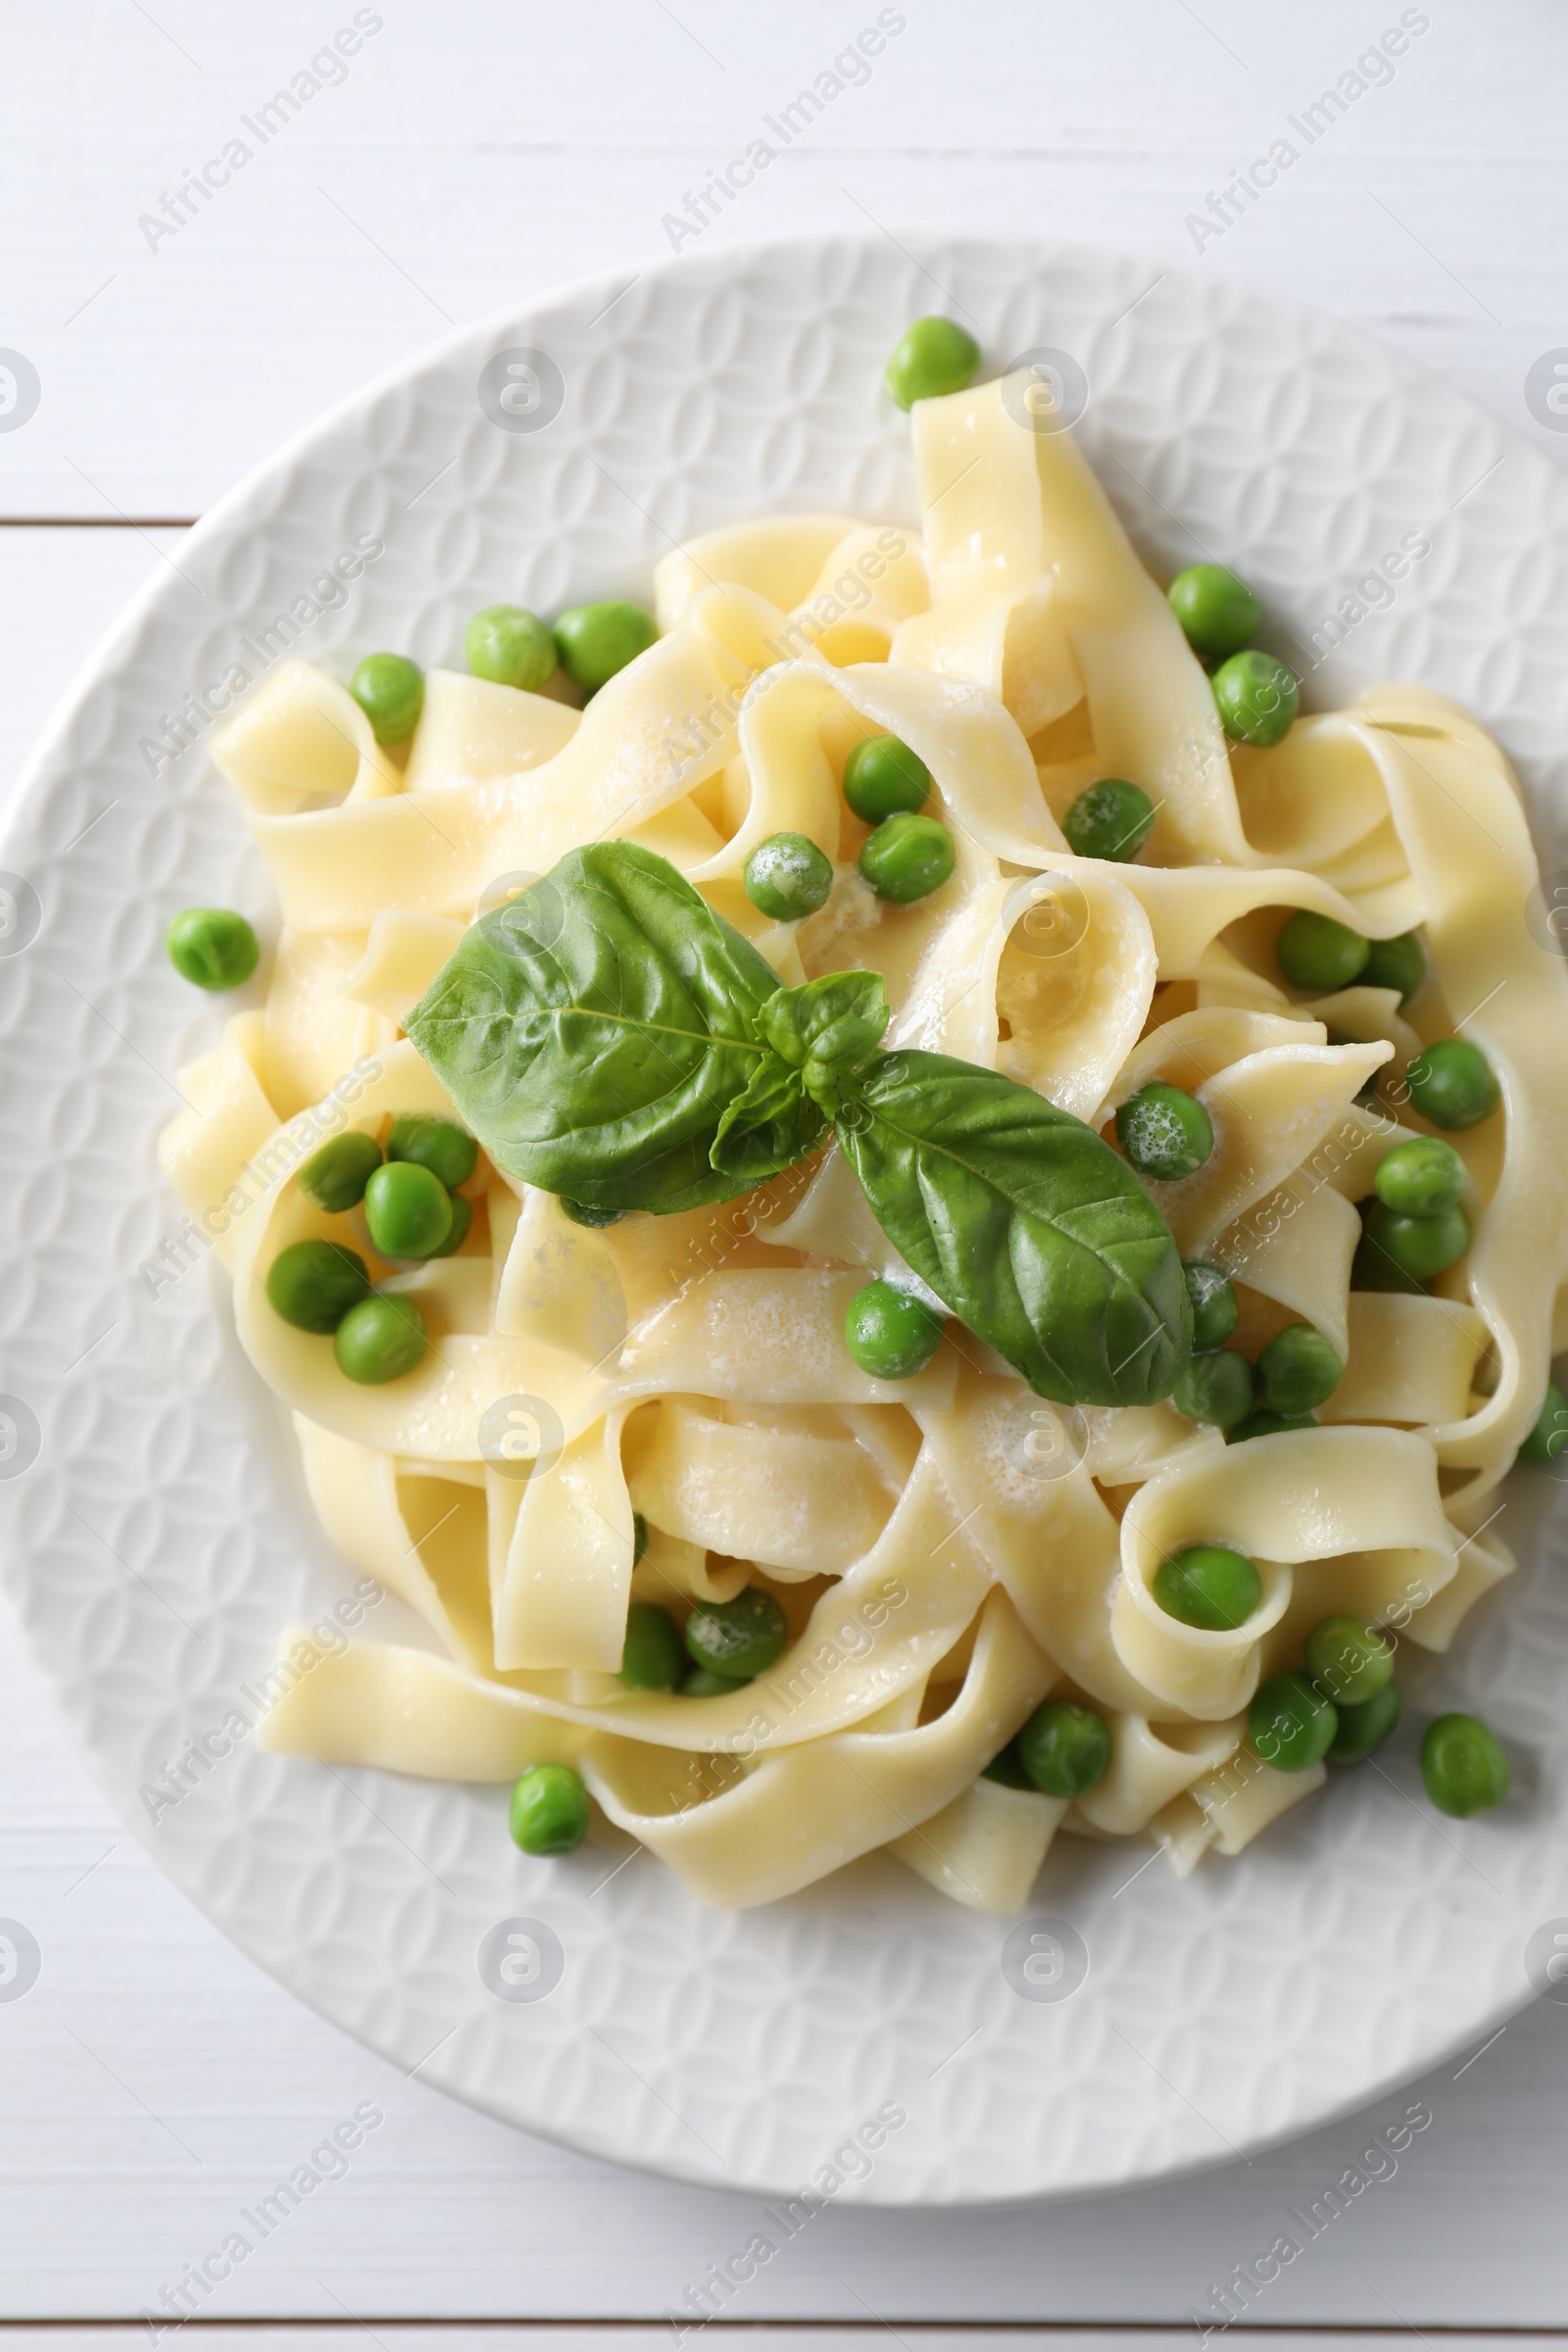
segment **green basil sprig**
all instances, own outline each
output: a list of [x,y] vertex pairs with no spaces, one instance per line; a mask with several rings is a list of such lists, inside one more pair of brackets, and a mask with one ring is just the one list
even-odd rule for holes
[[1175,1241],[1146,1189],[1101,1136],[1028,1088],[958,1058],[878,1049],[890,1015],[881,975],[854,970],[783,990],[769,966],[661,857],[623,842],[573,852],[543,880],[475,923],[406,1025],[416,1044],[497,1163],[523,1179],[598,1208],[669,1211],[734,1197],[803,1159],[823,1141],[829,1120],[874,1213],[903,1257],[941,1299],[1044,1396],[1070,1403],[1150,1404],[1169,1395],[1191,1352],[1191,1310]]
[[833,1116],[838,1106],[840,1074],[858,1068],[872,1056],[891,1016],[880,973],[853,971],[828,976],[797,989],[779,989],[758,1012],[757,1027],[768,1050],[744,1094],[733,1102],[720,1122],[710,1155],[714,1168],[758,1182],[748,1171],[765,1164],[769,1174],[787,1162],[768,1156],[785,1149],[792,1123],[809,1114]]

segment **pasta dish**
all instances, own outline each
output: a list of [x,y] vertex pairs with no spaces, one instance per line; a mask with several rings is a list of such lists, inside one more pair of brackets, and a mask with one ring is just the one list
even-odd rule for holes
[[[276,887],[275,944],[223,908],[179,915],[169,953],[203,987],[249,985],[162,1142],[164,1169],[230,1267],[239,1339],[292,1417],[309,1495],[333,1545],[415,1614],[401,1639],[291,1628],[263,1743],[289,1754],[508,1789],[513,1838],[539,1856],[627,1832],[710,1905],[782,1898],[877,1848],[970,1907],[1021,1910],[1056,1835],[1154,1841],[1179,1874],[1248,1841],[1395,1732],[1403,1645],[1440,1653],[1512,1562],[1492,1522],[1515,1457],[1555,1458],[1568,1410],[1548,1377],[1568,1229],[1561,1185],[1568,981],[1525,922],[1538,868],[1510,768],[1477,722],[1434,691],[1391,684],[1308,715],[1244,581],[1208,561],[1161,586],[1144,565],[1037,371],[980,383],[968,336],[937,318],[910,327],[887,374],[912,434],[920,516],[910,525],[812,514],[736,522],[667,554],[650,611],[614,598],[543,620],[508,605],[475,615],[463,670],[369,654],[350,683],[287,661],[213,743]],[[1505,1800],[1508,1760],[1485,1724],[1453,1713],[1423,1727],[1429,1799],[1458,1817]]]

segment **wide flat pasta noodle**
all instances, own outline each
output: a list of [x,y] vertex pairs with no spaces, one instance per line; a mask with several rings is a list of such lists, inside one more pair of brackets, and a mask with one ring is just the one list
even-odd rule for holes
[[[739,697],[752,673],[713,627],[704,631],[694,621],[655,646],[602,689],[564,747],[550,760],[519,774],[398,792],[380,800],[286,815],[254,807],[250,822],[277,884],[286,923],[304,931],[362,931],[387,906],[467,919],[487,886],[512,873],[541,873],[580,840],[632,834],[685,797],[731,755]],[[717,715],[711,733],[688,750],[691,713],[710,710]],[[226,738],[215,738],[215,759],[227,758]]]
[[1320,1410],[1324,1421],[1379,1421],[1413,1427],[1458,1422],[1468,1414],[1477,1366],[1490,1342],[1487,1321],[1475,1308],[1446,1298],[1386,1293],[1354,1293],[1348,1300],[1345,1376]]
[[[1159,589],[1146,571],[1069,431],[1032,428],[1043,420],[1027,406],[1035,387],[1021,374],[915,406],[912,421],[933,594],[932,614],[906,625],[895,642],[893,660],[941,660],[939,632],[943,620],[974,639],[976,599],[1014,596],[1013,614],[1039,637],[1046,617],[1032,603],[1050,573],[1049,612],[1082,681],[1102,772],[1138,779],[1156,804],[1155,854],[1253,862],[1240,821],[1224,740],[1207,680]],[[1021,712],[1033,731],[1069,705],[1065,655],[1041,649],[1029,668],[1030,703]],[[1001,691],[994,659],[979,682]],[[1043,674],[1064,681],[1053,695],[1041,691]]]
[[[1242,1851],[1325,1776],[1272,1771],[1244,1736],[1258,1678],[1297,1665],[1312,1625],[1347,1610],[1438,1653],[1512,1568],[1492,1494],[1540,1405],[1552,1343],[1568,1332],[1568,1213],[1557,1179],[1568,1141],[1568,977],[1529,933],[1536,866],[1507,762],[1467,715],[1424,690],[1381,687],[1261,748],[1227,744],[1204,671],[1039,381],[1026,372],[913,409],[921,528],[827,514],[750,520],[697,539],[657,567],[658,641],[576,711],[560,676],[541,697],[436,668],[412,744],[388,753],[339,681],[291,661],[213,742],[275,879],[283,920],[264,995],[179,1081],[188,1102],[160,1151],[200,1236],[232,1263],[240,1340],[295,1418],[310,1494],[330,1541],[423,1620],[426,1645],[289,1640],[292,1679],[263,1734],[270,1748],[409,1773],[503,1784],[538,1762],[575,1765],[609,1821],[642,1840],[703,1900],[738,1906],[782,1897],[880,1846],[945,1896],[985,1912],[1021,1909],[1057,1836],[1152,1838],[1177,1872]],[[894,1012],[887,1039],[995,1068],[1108,1135],[1116,1106],[1154,1078],[1196,1094],[1214,1125],[1214,1152],[1183,1183],[1149,1185],[1180,1245],[1237,1281],[1246,1352],[1304,1317],[1346,1361],[1315,1427],[1232,1446],[1174,1405],[1072,1411],[1046,1402],[959,1326],[911,1379],[875,1380],[849,1353],[845,1312],[871,1272],[941,1307],[888,1242],[836,1145],[740,1200],[591,1230],[483,1159],[468,1185],[472,1228],[454,1256],[400,1267],[375,1257],[362,1212],[322,1213],[294,1179],[326,1137],[453,1106],[399,1027],[476,917],[584,842],[618,838],[667,857],[789,985],[850,967],[880,972]],[[1500,1116],[1460,1135],[1472,1248],[1421,1297],[1350,1290],[1360,1215],[1386,1152],[1421,1131],[1403,1077],[1420,1045],[1457,1032],[1483,1045],[1504,1092]],[[430,1343],[416,1370],[378,1389],[346,1380],[329,1342],[280,1322],[265,1294],[277,1251],[312,1237],[360,1250],[379,1290],[418,1301]],[[764,1674],[716,1697],[628,1688],[619,1679],[630,1603],[721,1605],[755,1584],[778,1598],[786,1643]],[[879,733],[911,747],[956,848],[951,880],[907,907],[881,901],[856,868],[865,830],[841,792],[852,747]],[[1284,981],[1276,937],[1298,907],[1382,940],[1423,926],[1431,977],[1413,1000],[1362,983],[1314,999]],[[1104,1779],[1073,1805],[982,1777],[989,1762],[1049,1690],[1100,1709],[1112,1740]],[[1159,1561],[1197,1541],[1231,1543],[1258,1563],[1263,1602],[1233,1636],[1184,1627],[1152,1599]],[[1152,841],[1127,864],[1074,857],[1061,824],[1083,788],[1107,773],[1136,779],[1157,805]],[[801,923],[774,921],[746,896],[746,860],[776,832],[806,834],[835,868],[828,903]]]
[[916,535],[865,525],[849,533],[827,556],[818,576],[791,612],[793,628],[809,631],[814,648],[837,666],[867,660],[886,660],[894,637],[902,623],[929,607],[929,586],[922,553]]
[[617,1397],[667,1390],[776,1404],[899,1403],[913,1407],[952,1396],[959,1362],[952,1348],[940,1348],[920,1373],[905,1380],[883,1380],[866,1373],[851,1356],[844,1338],[844,1315],[859,1285],[853,1275],[814,1269],[718,1271],[696,1284],[631,1336],[613,1385]]
[[1194,1726],[1155,1725],[1140,1715],[1111,1715],[1111,1758],[1105,1776],[1095,1788],[1075,1802],[1075,1815],[1092,1829],[1105,1836],[1131,1836],[1141,1831],[1181,1792],[1193,1788],[1239,1750],[1246,1729],[1242,1718]]
[[1291,1772],[1277,1771],[1246,1748],[1198,1779],[1151,1823],[1152,1832],[1175,1861],[1179,1875],[1184,1875],[1208,1848],[1233,1858],[1283,1813],[1323,1788],[1328,1773],[1321,1762]]
[[352,1642],[337,1656],[320,1651],[306,1629],[292,1629],[284,1638],[285,1656],[302,1644],[315,1655],[314,1667],[283,1693],[258,1730],[258,1744],[264,1751],[316,1757],[327,1763],[369,1765],[410,1775],[461,1782],[509,1782],[536,1763],[578,1761],[587,1736],[579,1722],[526,1705],[502,1684],[481,1682],[454,1661],[425,1650],[385,1643]]
[[1191,1091],[1209,1115],[1214,1135],[1213,1152],[1196,1174],[1171,1182],[1146,1180],[1186,1256],[1200,1256],[1220,1233],[1270,1193],[1310,1154],[1392,1050],[1385,1044],[1333,1047],[1324,1042],[1296,1043],[1307,1025],[1261,1014],[1213,1010],[1180,1016],[1149,1035],[1129,1058],[1110,1094],[1115,1106],[1154,1079]]
[[264,815],[294,812],[314,802],[333,801],[358,806],[400,792],[403,780],[391,758],[376,742],[367,715],[347,690],[318,669],[295,659],[280,663],[252,702],[212,738],[213,759],[246,808]]
[[[296,1415],[294,1424],[310,1496],[326,1534],[349,1560],[417,1611],[441,1638],[452,1656],[483,1673],[493,1669],[489,1598],[483,1576],[483,1556],[474,1544],[474,1512],[483,1521],[483,1495],[430,1477],[400,1480],[395,1456],[336,1436]],[[452,1528],[445,1545],[438,1540]]]
[[264,1148],[280,1125],[258,1070],[265,1050],[265,1021],[261,1012],[249,1012],[231,1017],[217,1051],[178,1071],[178,1085],[187,1106],[163,1133],[159,1145],[160,1164],[191,1217],[200,1221],[203,1231],[225,1263],[231,1260],[236,1220],[247,1212],[261,1187],[247,1171],[255,1168]]
[[1486,1319],[1497,1361],[1496,1387],[1478,1411],[1443,1426],[1434,1439],[1445,1463],[1473,1470],[1482,1489],[1496,1484],[1535,1418],[1545,1384],[1553,1298],[1568,1263],[1568,1203],[1560,1178],[1568,1143],[1568,1097],[1541,1045],[1568,1021],[1568,972],[1531,937],[1526,914],[1538,872],[1524,815],[1503,756],[1473,720],[1438,696],[1408,688],[1384,688],[1358,698],[1353,706],[1379,768],[1423,905],[1432,965],[1447,1004],[1462,1006],[1463,1033],[1484,1049],[1502,1088],[1507,1148],[1497,1188],[1467,1258],[1472,1301]]
[[485,782],[536,769],[563,750],[581,724],[580,713],[559,699],[437,667],[426,673],[422,708],[404,777],[404,788],[415,793],[464,782]]
[[966,1373],[951,1407],[918,1410],[928,1444],[969,1534],[1034,1638],[1093,1699],[1128,1712],[1159,1712],[1159,1699],[1121,1659],[1110,1640],[1110,1611],[1121,1569],[1117,1524],[1082,1460],[1080,1433],[1060,1409],[1033,1396],[1021,1381]]
[[895,1500],[871,1457],[849,1433],[827,1436],[731,1421],[673,1396],[662,1399],[655,1436],[636,1476],[634,1501],[655,1522],[704,1548],[756,1561],[782,1582],[844,1572],[876,1542],[890,1515]]
[[610,1817],[665,1861],[689,1889],[710,1902],[739,1908],[779,1898],[929,1820],[955,1799],[1053,1686],[1055,1669],[1031,1643],[1003,1593],[987,1602],[969,1672],[954,1704],[934,1722],[906,1729],[842,1733],[765,1759],[740,1782],[702,1804],[655,1810],[641,1751],[601,1746],[585,1759],[588,1784]]
[[[564,1673],[546,1668],[486,1682],[428,1652],[406,1652],[405,1657],[429,1657],[429,1668],[401,1667],[406,1682],[425,1675],[433,1691],[468,1690],[472,1711],[494,1725],[494,1754],[506,1759],[523,1734],[513,1719],[538,1716],[665,1749],[746,1759],[810,1742],[873,1715],[923,1685],[981,1610],[989,1581],[985,1561],[959,1526],[935,1464],[921,1457],[879,1543],[814,1603],[804,1630],[773,1667],[740,1690],[710,1698],[627,1691],[607,1676],[596,1699],[567,1695]],[[380,1654],[371,1644],[351,1644],[340,1658],[323,1661],[322,1676],[277,1720],[276,1744],[291,1745],[307,1738],[329,1700],[334,1674],[352,1682],[374,1670],[360,1663]],[[496,1768],[450,1777],[508,1778],[503,1761]]]
[[956,1055],[1018,1079],[1075,1116],[1091,1120],[1136,1044],[1149,1013],[1156,973],[1152,936],[1139,901],[1101,862],[1087,859],[1053,868],[1047,879],[1002,878],[975,896],[947,925],[922,961],[889,1038],[892,1044]]
[[269,1096],[285,1118],[327,1096],[338,1074],[389,1041],[388,1024],[374,1012],[345,996],[342,984],[362,943],[356,939],[346,955],[336,940],[314,934],[285,930],[278,943],[265,1016],[262,1054]]
[[1068,1801],[1006,1787],[982,1778],[973,1781],[958,1796],[923,1824],[890,1840],[886,1849],[941,1893],[968,1908],[1005,1915],[1023,1910],[1067,1807]]
[[363,955],[338,980],[338,995],[398,1024],[428,988],[463,939],[463,925],[443,916],[391,907],[376,914],[369,928]]
[[1349,1347],[1350,1276],[1362,1229],[1355,1207],[1325,1184],[1301,1177],[1298,1170],[1205,1243],[1204,1257],[1233,1279],[1303,1318],[1331,1342],[1343,1362]]
[[[1444,1514],[1433,1446],[1422,1437],[1382,1428],[1339,1427],[1261,1437],[1238,1447],[1196,1453],[1140,1488],[1120,1523],[1121,1578],[1111,1605],[1111,1642],[1126,1666],[1157,1696],[1199,1720],[1220,1720],[1246,1706],[1264,1669],[1268,1638],[1291,1611],[1299,1582],[1310,1622],[1348,1606],[1378,1623],[1400,1601],[1412,1577],[1435,1595],[1453,1578],[1456,1546],[1452,1527]],[[1264,1590],[1257,1610],[1237,1632],[1210,1632],[1187,1625],[1163,1612],[1149,1589],[1161,1561],[1195,1542],[1225,1544],[1256,1560]],[[1305,1632],[1291,1625],[1278,1647]]]
[[854,518],[837,514],[769,517],[726,527],[696,538],[662,558],[655,570],[655,601],[660,629],[666,634],[684,622],[695,600],[709,587],[724,583],[744,587],[767,599],[777,609],[787,612],[808,596],[829,559],[856,528]]
[[416,1372],[385,1388],[368,1389],[349,1381],[338,1371],[330,1345],[280,1320],[265,1301],[266,1274],[281,1247],[317,1234],[337,1239],[338,1228],[300,1195],[291,1180],[319,1138],[322,1124],[373,1129],[389,1116],[417,1111],[451,1117],[451,1102],[411,1043],[395,1045],[355,1087],[353,1101],[328,1123],[304,1112],[279,1132],[269,1166],[270,1182],[241,1224],[234,1258],[236,1323],[242,1343],[260,1371],[292,1407],[322,1428],[398,1454],[434,1461],[479,1462],[478,1429],[485,1410],[500,1396],[549,1394],[564,1414],[588,1385],[587,1372],[568,1357],[536,1342],[458,1336],[433,1348]]
[[580,1358],[595,1369],[616,1358],[628,1333],[627,1300],[615,1258],[601,1233],[576,1225],[564,1216],[555,1196],[527,1186],[500,1272],[493,1315],[495,1329],[505,1336],[536,1341]]
[[1516,1568],[1518,1562],[1494,1522],[1498,1514],[1486,1492],[1473,1493],[1450,1501],[1449,1512],[1459,1538],[1454,1575],[1447,1584],[1434,1590],[1413,1579],[1407,1592],[1408,1617],[1402,1609],[1393,1618],[1418,1646],[1440,1654],[1447,1652],[1464,1617]]

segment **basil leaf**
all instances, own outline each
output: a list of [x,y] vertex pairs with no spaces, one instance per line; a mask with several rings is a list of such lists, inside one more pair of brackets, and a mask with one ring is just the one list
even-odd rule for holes
[[853,1071],[870,1057],[891,1018],[882,976],[874,972],[851,971],[826,976],[799,987],[778,989],[758,1012],[757,1029],[770,1050],[746,1090],[724,1112],[710,1157],[715,1169],[759,1182],[800,1159],[816,1147],[839,1101],[837,1080],[840,1064]]
[[875,971],[854,970],[827,975],[798,988],[780,989],[760,1011],[759,1032],[786,1062],[800,1068],[811,1058],[826,1066],[854,1066],[867,1059],[877,1047],[891,1017],[883,976]]
[[744,1094],[732,1101],[722,1117],[710,1155],[712,1168],[752,1186],[760,1183],[812,1152],[821,1143],[827,1125],[822,1112],[807,1093],[801,1070],[793,1068],[775,1053],[769,1052],[761,1058]]
[[1062,1403],[1150,1405],[1169,1395],[1191,1352],[1191,1311],[1177,1247],[1158,1209],[1127,1164],[1096,1132],[1023,1085],[953,1057],[913,1051],[881,1056],[846,1088],[837,1136],[875,1215],[906,1260],[951,1310],[1012,1364],[1036,1393]]
[[472,925],[405,1026],[497,1164],[590,1210],[676,1210],[729,1199],[794,1164],[820,1142],[826,1112],[884,1230],[932,1291],[1021,1372],[1039,1394],[1063,1401],[1138,1405],[1168,1395],[1191,1350],[1191,1311],[1174,1241],[1148,1193],[1101,1137],[1028,1089],[968,1063],[924,1053],[878,1054],[889,1013],[881,975],[852,970],[781,990],[771,968],[662,857],[624,842],[572,851],[543,880]]
[[744,1174],[728,1174],[710,1161],[720,1124],[734,1098],[743,1097],[766,1051],[757,1037],[756,1014],[779,991],[776,973],[743,937],[716,915],[667,860],[636,845],[612,841],[570,852],[544,878],[474,923],[404,1025],[495,1162],[511,1174],[593,1207],[668,1212],[728,1199],[756,1183],[767,1151],[759,1143]]

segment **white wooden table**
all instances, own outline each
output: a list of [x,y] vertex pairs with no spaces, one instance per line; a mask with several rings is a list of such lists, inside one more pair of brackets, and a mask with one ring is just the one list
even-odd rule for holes
[[[461,12],[404,0],[276,0],[260,12],[227,0],[0,0],[0,340],[38,369],[38,412],[0,443],[0,778],[9,783],[36,726],[116,609],[213,497],[325,405],[454,323],[582,274],[667,253],[664,218],[878,15],[872,0],[768,9],[719,0],[468,0]],[[494,2321],[550,2347],[649,2338],[668,2303],[748,2231],[736,2203],[583,2161],[459,2109],[340,2038],[254,1971],[172,1890],[93,1789],[10,1622],[0,1617],[0,1913],[26,1922],[45,1955],[38,1985],[0,2011],[0,2327],[64,2347],[131,2322],[363,2100],[386,2118],[357,2156],[202,2305],[202,2325],[309,2321],[312,2343],[401,2326],[445,2348]],[[1545,0],[1430,1],[1392,75],[1352,97],[1277,185],[1216,234],[1189,222],[1402,18],[1397,0],[1292,12],[1266,1],[903,0],[884,54],[711,228],[708,243],[815,226],[1017,227],[1092,239],[1279,284],[1396,342],[1565,452],[1524,400],[1529,364],[1568,338],[1568,178],[1561,136],[1568,19]],[[772,2343],[837,2346],[948,2323],[956,2345],[1009,2322],[1116,2346],[1173,2327],[1352,2162],[1383,2108],[1246,2166],[1081,2208],[901,2216],[832,2211],[729,2312]],[[1568,2164],[1568,2013],[1545,2004],[1422,2086],[1434,2125],[1250,2309],[1276,2329],[1496,2331],[1568,2323],[1562,2186]],[[346,71],[260,140],[242,128],[355,18],[368,32]],[[239,136],[252,156],[182,220],[177,189]]]

